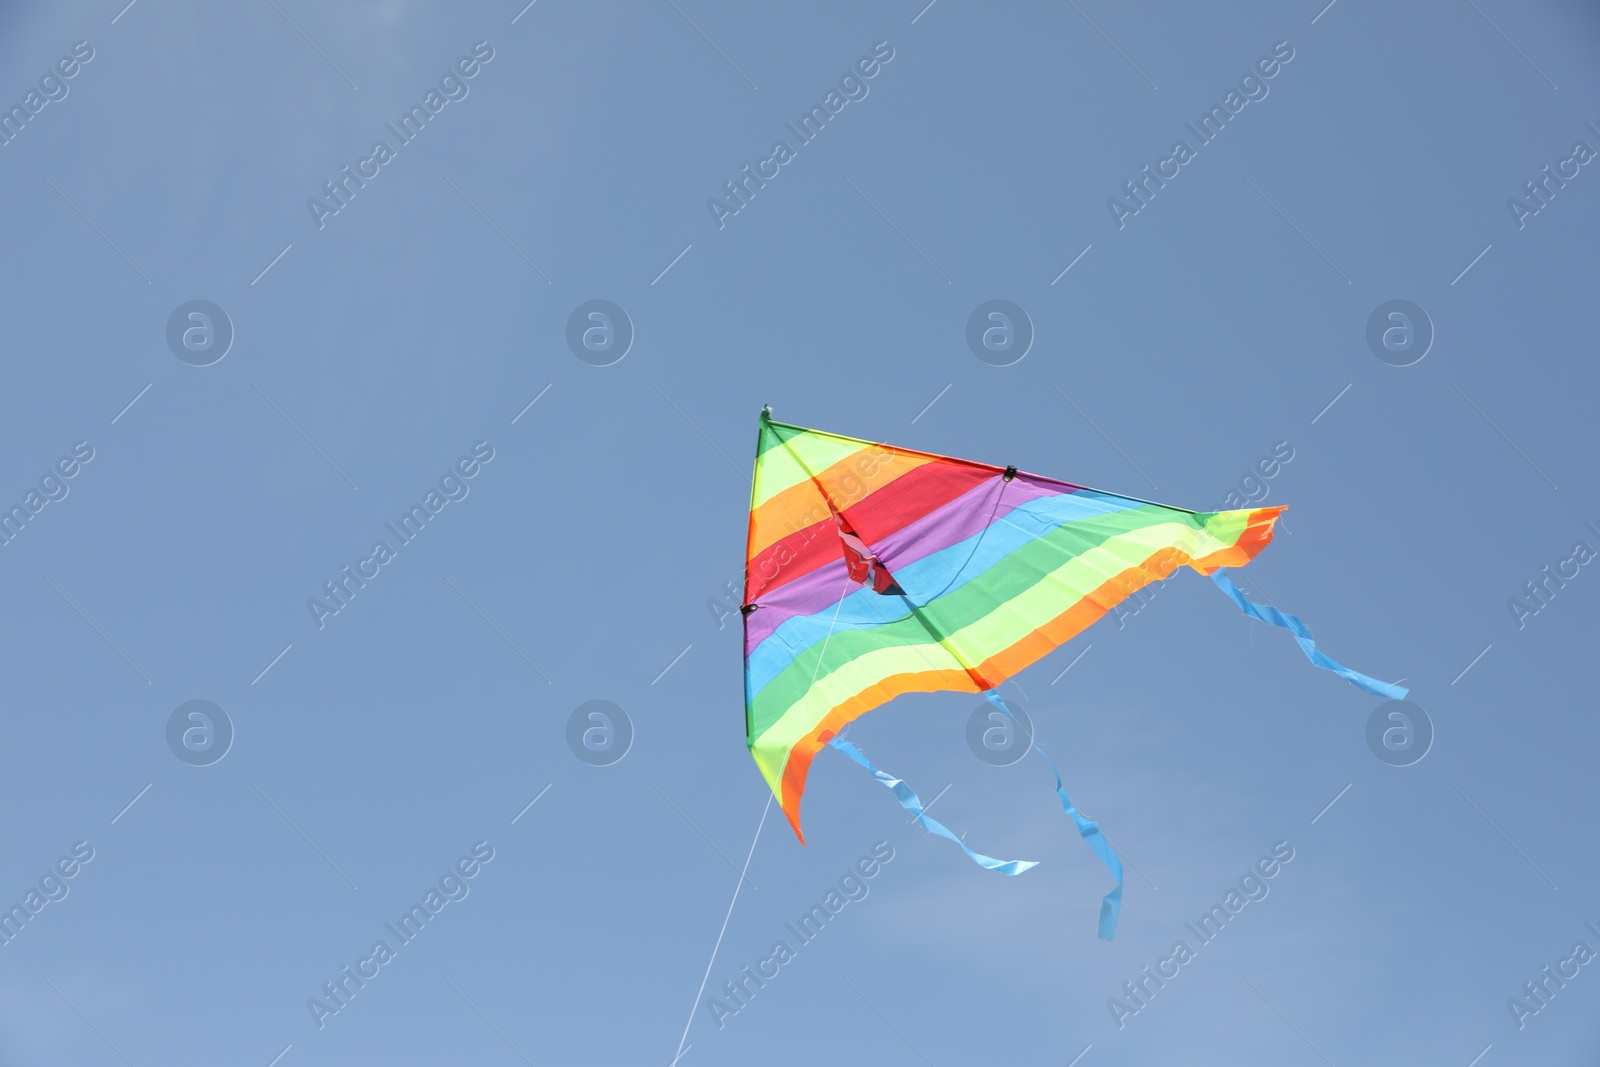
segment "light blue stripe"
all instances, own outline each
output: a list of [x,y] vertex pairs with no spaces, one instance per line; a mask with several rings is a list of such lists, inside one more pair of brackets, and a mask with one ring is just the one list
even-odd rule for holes
[[[975,535],[895,571],[894,576],[913,603],[921,605],[981,575],[1002,558],[1028,542],[1047,535],[1067,523],[1148,505],[1130,499],[1084,491],[1036,499],[1009,511]],[[754,696],[803,652],[826,639],[828,634],[880,626],[910,616],[904,600],[862,588],[846,597],[836,611],[833,605],[815,615],[794,617],[781,624],[747,656],[747,692]]]

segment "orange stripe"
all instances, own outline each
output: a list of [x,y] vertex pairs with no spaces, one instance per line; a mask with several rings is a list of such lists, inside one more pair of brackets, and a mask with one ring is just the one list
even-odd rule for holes
[[1133,593],[1154,582],[1166,579],[1180,566],[1187,565],[1203,574],[1209,574],[1220,568],[1241,566],[1247,563],[1271,540],[1273,525],[1282,507],[1257,510],[1252,515],[1246,530],[1234,544],[1195,560],[1185,553],[1170,548],[1158,550],[1139,565],[1127,569],[1102,584],[1062,614],[977,666],[977,672],[996,686],[1076,636]]
[[980,691],[969,675],[960,669],[939,669],[893,675],[879,681],[835,708],[821,721],[815,734],[792,745],[782,776],[780,803],[798,838],[805,844],[800,828],[799,805],[810,764],[817,751],[845,724],[868,711],[906,693],[948,691],[975,693]]
[[[772,544],[806,526],[830,519],[827,504],[819,498],[818,483],[841,509],[853,505],[907,473],[938,457],[889,449],[885,446],[870,446],[856,451],[831,465],[813,478],[801,481],[779,492],[752,511],[747,559],[753,559]],[[874,451],[879,448],[884,448],[884,455]]]
[[[1141,564],[1128,568],[1102,583],[1067,610],[1007,648],[977,665],[973,673],[994,687],[1072,639],[1137,590],[1168,577],[1181,565],[1187,565],[1203,574],[1248,563],[1272,538],[1274,525],[1284,506],[1252,510],[1247,527],[1234,544],[1197,559],[1170,548],[1159,549]],[[782,776],[780,802],[798,838],[804,843],[800,827],[800,803],[811,761],[822,746],[850,721],[904,693],[939,691],[981,692],[972,676],[965,671],[943,669],[893,675],[874,684],[832,709],[819,723],[814,733],[792,745]]]

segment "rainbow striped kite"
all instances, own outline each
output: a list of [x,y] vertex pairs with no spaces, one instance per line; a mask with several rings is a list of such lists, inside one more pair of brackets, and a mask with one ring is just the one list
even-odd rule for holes
[[[752,756],[802,842],[800,811],[808,770],[823,744],[834,747],[871,771],[928,830],[954,840],[979,864],[1011,875],[1035,863],[998,860],[976,853],[928,815],[909,786],[875,767],[840,733],[850,721],[902,694],[946,690],[983,694],[1009,714],[995,688],[1074,637],[1133,593],[1185,565],[1211,577],[1246,614],[1292,631],[1311,660],[1377,695],[1401,700],[1407,691],[1342,667],[1317,650],[1301,620],[1246,600],[1220,568],[1244,566],[1269,542],[1282,507],[1195,513],[997,466],[903,449],[776,422],[762,410],[751,502],[743,615],[746,644],[746,733]],[[1062,806],[1118,880],[1101,907],[1100,937],[1110,939],[1121,903],[1121,865],[1096,826],[1073,807],[1056,775]]]

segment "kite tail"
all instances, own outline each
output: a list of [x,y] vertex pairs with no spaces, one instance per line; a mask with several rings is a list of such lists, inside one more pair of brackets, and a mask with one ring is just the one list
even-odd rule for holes
[[1295,637],[1303,651],[1315,666],[1332,671],[1370,694],[1394,700],[1404,700],[1409,691],[1404,687],[1380,681],[1341,665],[1317,649],[1308,628],[1298,617],[1281,612],[1275,607],[1258,605],[1248,600],[1234,583],[1219,569],[1210,575],[1216,585],[1240,607],[1244,614],[1257,620],[1289,630]]
[[[1064,788],[1059,771],[1051,757],[1029,737],[1030,747],[1046,760],[1055,778],[1055,790],[1062,804],[1065,813],[1073,819],[1081,836],[1106,865],[1116,880],[1116,885],[1103,897],[1098,926],[1098,938],[1109,941],[1113,939],[1121,907],[1124,875],[1122,865],[1096,823],[1085,816],[1073,805]],[[1015,721],[1015,717],[998,693],[991,690],[984,693],[987,699]]]
[[953,841],[961,847],[968,857],[982,867],[1009,875],[1017,875],[1037,865],[1037,861],[1015,860],[1000,860],[975,852],[945,826],[927,815],[924,806],[915,792],[903,782],[874,766],[856,746],[836,735],[828,743],[862,766],[893,792],[904,809],[914,815],[924,828],[930,832]]

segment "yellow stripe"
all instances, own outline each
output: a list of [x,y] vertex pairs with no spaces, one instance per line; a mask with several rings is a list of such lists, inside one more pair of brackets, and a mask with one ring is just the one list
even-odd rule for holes
[[799,433],[789,437],[784,444],[769,449],[760,456],[756,465],[756,485],[752,505],[752,511],[782,491],[811,477],[811,473],[821,471],[861,450],[873,447],[867,442],[812,433]]

